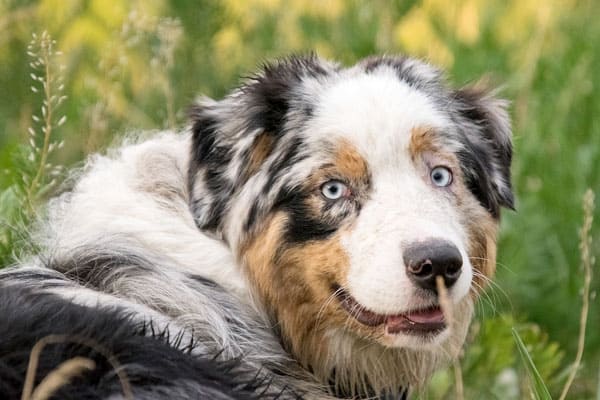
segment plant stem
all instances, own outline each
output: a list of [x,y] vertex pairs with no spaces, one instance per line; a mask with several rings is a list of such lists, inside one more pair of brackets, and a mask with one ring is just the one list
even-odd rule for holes
[[461,365],[459,359],[455,359],[453,362],[453,367],[455,379],[456,399],[459,400],[464,400],[464,386]]
[[[52,79],[50,62],[51,64],[51,38],[42,36],[42,40],[41,50],[45,66],[45,74],[44,78],[45,82],[44,89],[46,113],[44,117],[44,137],[43,146],[41,150],[39,166],[28,190],[27,195],[29,205],[32,209],[34,201],[33,197],[43,176],[47,160],[52,130],[52,121],[53,107],[51,102],[52,88],[51,90]],[[46,44],[43,40],[47,40]]]
[[575,360],[568,378],[560,396],[559,400],[564,400],[575,378],[581,364],[585,343],[585,338],[588,312],[589,310],[589,303],[591,280],[591,273],[593,258],[590,251],[591,245],[591,238],[590,233],[593,220],[594,200],[594,194],[590,188],[585,192],[583,204],[584,214],[584,222],[581,230],[580,245],[581,256],[584,272],[584,280],[582,306],[580,317],[580,327],[577,351]]

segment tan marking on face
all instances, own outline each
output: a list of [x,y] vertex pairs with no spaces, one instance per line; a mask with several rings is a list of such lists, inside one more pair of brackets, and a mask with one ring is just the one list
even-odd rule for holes
[[430,152],[438,152],[441,147],[439,140],[436,136],[434,130],[428,127],[416,127],[411,130],[411,136],[409,144],[409,153],[413,161],[417,160],[423,153]]
[[367,162],[354,147],[354,146],[345,140],[341,140],[336,145],[333,151],[333,162],[317,170],[309,176],[305,183],[304,190],[315,194],[306,198],[307,211],[314,219],[327,218],[327,215],[322,215],[322,209],[324,201],[320,193],[320,187],[329,180],[334,179],[339,179],[348,184],[351,191],[352,198],[358,200],[363,199],[366,194],[371,177]]
[[270,134],[263,132],[256,137],[252,145],[248,162],[248,166],[246,171],[245,178],[246,179],[255,174],[259,169],[262,164],[272,151],[274,142],[274,138]]
[[[462,345],[471,316],[471,300],[467,297],[457,306],[451,336],[443,345],[443,351],[433,352],[426,351],[418,352],[403,348],[389,348],[394,344],[385,336],[384,325],[369,327],[358,322],[344,310],[333,293],[332,285],[337,284],[347,288],[347,276],[349,268],[349,257],[341,243],[341,237],[353,228],[351,223],[342,227],[340,231],[327,240],[311,241],[296,245],[284,243],[285,225],[288,217],[285,212],[278,212],[266,219],[262,228],[246,241],[239,254],[251,284],[280,334],[285,347],[299,363],[308,369],[326,385],[333,376],[340,385],[353,390],[363,384],[372,387],[384,389],[423,379],[432,372],[421,369],[426,365],[433,372],[446,356],[455,357]],[[471,206],[475,212],[485,212],[473,198],[473,203],[465,205],[464,213]],[[475,230],[471,236],[474,249],[482,240]],[[345,344],[340,342],[340,332],[350,341]]]
[[360,154],[352,144],[345,140],[341,140],[334,147],[332,157],[332,162],[321,168],[320,168],[310,175],[306,183],[306,190],[310,190],[319,186],[326,181],[330,179],[341,179],[355,186],[363,186],[369,183],[370,177],[370,173],[367,162]]
[[496,269],[496,243],[497,221],[488,214],[481,206],[477,205],[479,209],[469,208],[468,217],[466,224],[469,237],[468,249],[469,257],[475,271],[473,278],[477,291],[486,287],[489,279],[493,277]]
[[276,254],[281,243],[281,239],[287,218],[285,213],[279,212],[271,217],[265,224],[261,231],[246,240],[240,247],[238,255],[244,265],[248,267],[249,276],[253,282],[257,291],[261,295],[267,306],[273,301],[274,294],[272,288],[271,274]]
[[[453,174],[453,184],[449,189],[455,193],[457,189],[465,185],[462,181],[460,165],[459,161],[455,154],[451,152],[445,151],[442,143],[434,130],[424,127],[420,127],[412,129],[411,138],[409,145],[409,153],[414,166],[425,181],[430,181],[430,169],[439,166],[444,166],[449,168]],[[460,195],[456,197],[460,201]]]
[[305,366],[317,366],[321,362],[317,358],[326,353],[328,342],[326,332],[333,327],[339,328],[348,322],[356,326],[360,325],[340,307],[338,299],[333,296],[332,284],[345,284],[349,261],[341,243],[339,233],[327,240],[311,241],[298,245],[286,246],[282,238],[286,217],[284,212],[275,215],[265,225],[263,230],[250,239],[241,255],[250,280],[274,321],[281,330],[282,339],[288,350]]
[[367,162],[359,153],[352,144],[346,141],[340,141],[336,150],[334,164],[338,171],[345,177],[352,181],[365,181],[369,179],[369,171]]
[[[333,327],[351,326],[366,335],[371,331],[351,317],[340,307],[339,300],[333,295],[333,284],[344,285],[347,281],[348,257],[341,243],[341,236],[345,230],[350,229],[351,221],[343,225],[338,232],[326,240],[310,241],[301,244],[287,245],[283,237],[287,216],[283,211],[272,216],[255,235],[249,239],[240,253],[249,276],[265,306],[280,328],[283,340],[290,351],[305,365],[313,365],[316,354],[323,354],[327,344],[326,332]],[[340,179],[345,181],[358,192],[363,192],[370,178],[367,162],[348,141],[340,141],[334,146],[331,164],[317,170],[306,180],[303,190],[312,194],[305,199],[306,211],[314,219],[327,219],[322,210],[325,201],[319,191],[320,186],[329,179]]]

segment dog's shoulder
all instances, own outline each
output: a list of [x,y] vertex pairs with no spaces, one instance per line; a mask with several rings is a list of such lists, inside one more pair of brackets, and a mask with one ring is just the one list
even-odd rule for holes
[[200,275],[212,280],[236,294],[245,293],[245,284],[227,247],[219,240],[208,236],[197,229],[188,205],[187,174],[190,146],[189,133],[162,132],[152,136],[125,140],[123,144],[108,151],[106,155],[91,156],[83,169],[72,178],[75,182],[71,190],[50,203],[48,220],[44,224],[40,240],[55,261],[67,261],[81,253],[82,249],[103,254],[128,254],[132,252],[142,254],[154,264],[167,264],[179,272]]

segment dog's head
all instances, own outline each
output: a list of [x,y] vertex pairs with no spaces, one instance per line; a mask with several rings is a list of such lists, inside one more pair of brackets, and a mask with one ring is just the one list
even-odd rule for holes
[[[393,385],[422,382],[445,354],[457,352],[463,342],[471,315],[473,297],[495,270],[495,235],[502,206],[513,207],[510,177],[511,149],[510,126],[504,102],[478,89],[449,89],[435,68],[413,59],[401,57],[369,58],[348,69],[313,57],[292,58],[265,66],[259,74],[221,101],[203,100],[193,110],[193,144],[189,179],[192,209],[199,228],[216,234],[229,244],[244,267],[255,293],[272,317],[289,351],[305,366],[350,391],[366,386],[385,391]],[[438,291],[441,281],[447,289],[450,319],[441,312]]]

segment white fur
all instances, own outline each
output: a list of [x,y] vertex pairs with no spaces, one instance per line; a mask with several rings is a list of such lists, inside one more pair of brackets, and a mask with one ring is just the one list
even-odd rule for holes
[[[393,70],[389,68],[369,75],[363,73],[341,80],[324,91],[318,102],[319,106],[307,129],[316,138],[330,137],[334,140],[345,139],[357,148],[368,164],[373,178],[373,192],[361,212],[355,225],[342,239],[350,260],[347,287],[354,298],[369,310],[382,314],[399,314],[433,305],[431,300],[425,300],[419,296],[414,285],[407,276],[403,258],[403,245],[433,238],[447,240],[458,247],[464,261],[461,276],[449,292],[453,303],[459,303],[469,292],[472,276],[472,268],[468,258],[466,237],[455,209],[443,191],[428,184],[410,159],[408,148],[413,129],[425,127],[442,130],[451,124],[424,92],[413,89],[405,82],[398,80]],[[393,337],[394,346],[419,345],[430,347],[446,339],[448,335],[440,335],[437,341],[420,342],[415,337],[398,334]]]
[[[91,159],[82,178],[72,193],[54,202],[47,245],[57,257],[74,249],[101,241],[116,235],[149,250],[157,252],[173,263],[180,272],[199,274],[212,280],[239,296],[247,296],[246,283],[227,247],[220,241],[209,237],[197,229],[188,205],[187,184],[187,167],[191,145],[189,135],[165,132],[140,143],[125,145],[109,156],[96,156]],[[161,201],[161,192],[168,196]],[[179,189],[180,193],[170,193]]]

